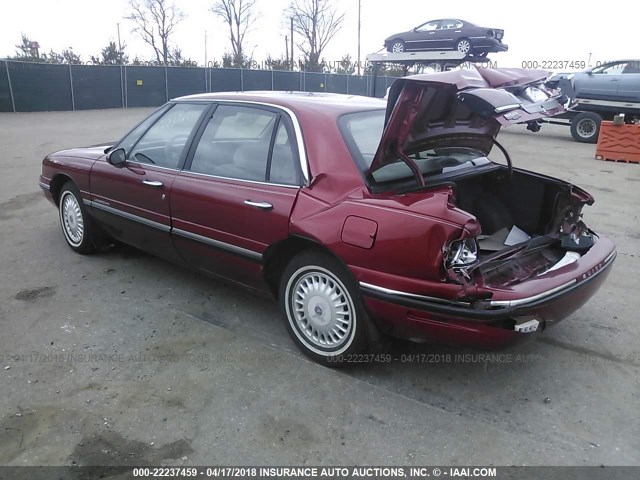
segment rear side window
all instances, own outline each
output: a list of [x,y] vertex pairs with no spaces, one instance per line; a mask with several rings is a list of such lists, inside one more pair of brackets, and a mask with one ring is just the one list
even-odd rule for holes
[[296,166],[296,161],[294,147],[292,141],[293,135],[289,130],[289,126],[281,119],[278,126],[275,139],[270,165],[268,182],[290,185],[299,185],[299,175]]
[[235,179],[287,184],[297,184],[299,176],[295,163],[295,153],[288,127],[275,112],[252,107],[225,105],[218,107],[205,129],[194,153],[190,168],[193,172]]

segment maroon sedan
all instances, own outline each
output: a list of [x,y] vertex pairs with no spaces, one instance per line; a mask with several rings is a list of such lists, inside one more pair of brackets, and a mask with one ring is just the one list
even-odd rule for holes
[[[371,348],[381,334],[494,349],[526,338],[573,313],[595,293],[611,269],[616,253],[613,242],[589,229],[582,221],[582,207],[594,203],[590,194],[566,182],[513,167],[505,149],[495,139],[501,126],[534,120],[557,111],[552,99],[538,104],[527,103],[511,93],[513,87],[527,88],[532,75],[515,71],[472,70],[408,77],[394,82],[387,101],[342,95],[270,92],[203,94],[175,99],[157,110],[116,144],[60,151],[44,158],[40,186],[57,207],[65,239],[73,250],[84,255],[118,240],[174,262],[272,293],[279,301],[290,336],[305,354],[324,364],[338,365]],[[488,157],[495,150],[501,163]]]

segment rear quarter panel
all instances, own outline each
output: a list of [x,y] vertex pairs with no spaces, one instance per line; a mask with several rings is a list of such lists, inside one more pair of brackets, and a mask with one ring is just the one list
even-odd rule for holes
[[[448,204],[448,189],[429,194],[407,195],[400,198],[369,197],[367,192],[361,191],[336,204],[327,204],[315,198],[304,188],[298,198],[291,221],[291,234],[309,238],[327,247],[348,266],[358,281],[418,294],[438,294],[446,298],[455,298],[462,290],[462,286],[444,282],[443,249],[450,241],[460,238],[464,232],[464,224],[474,227],[473,218]],[[347,218],[352,216],[369,220],[377,225],[374,241],[370,248],[350,244],[344,230]],[[362,235],[369,235],[371,230],[367,229]]]

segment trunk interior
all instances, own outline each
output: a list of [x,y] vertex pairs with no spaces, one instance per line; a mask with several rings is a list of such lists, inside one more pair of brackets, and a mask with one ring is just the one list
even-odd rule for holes
[[[515,171],[509,180],[506,170],[495,170],[484,174],[456,181],[456,203],[458,207],[475,216],[482,227],[482,234],[478,239],[478,259],[481,265],[475,273],[481,276],[485,285],[502,286],[512,285],[552,269],[556,265],[578,258],[584,247],[569,241],[568,235],[559,235],[569,209],[573,208],[569,188],[561,183],[521,171]],[[510,254],[511,247],[518,244],[526,244],[525,248]]]
[[514,171],[512,179],[508,179],[506,171],[498,170],[456,182],[456,200],[457,206],[475,216],[482,227],[483,235],[492,235],[502,229],[510,230],[514,225],[532,237],[551,233],[558,224],[558,208],[563,199],[568,199],[569,191],[564,185],[520,171]]

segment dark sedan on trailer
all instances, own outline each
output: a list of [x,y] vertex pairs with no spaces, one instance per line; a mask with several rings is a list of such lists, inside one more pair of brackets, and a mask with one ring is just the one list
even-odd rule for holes
[[385,40],[384,45],[388,52],[397,53],[412,51],[433,51],[454,50],[466,55],[483,56],[491,52],[502,52],[508,50],[508,46],[502,42],[504,30],[500,29],[480,27],[460,19],[443,19],[426,22],[409,31],[395,34]]
[[[387,101],[342,95],[268,92],[204,94],[179,98],[164,105],[115,144],[65,150],[45,157],[39,183],[47,198],[57,206],[64,239],[73,250],[83,255],[108,246],[112,240],[121,241],[163,258],[273,294],[278,299],[289,335],[306,355],[324,364],[336,366],[377,345],[385,335],[486,348],[501,347],[529,337],[573,313],[597,291],[610,270],[616,254],[613,242],[594,232],[582,222],[582,207],[594,203],[590,194],[566,182],[513,167],[505,149],[495,139],[501,127],[554,113],[551,105],[523,105],[514,94],[493,87],[525,85],[531,80],[517,71],[471,70],[407,77],[394,82]],[[492,150],[503,156],[507,163],[494,161]]]

